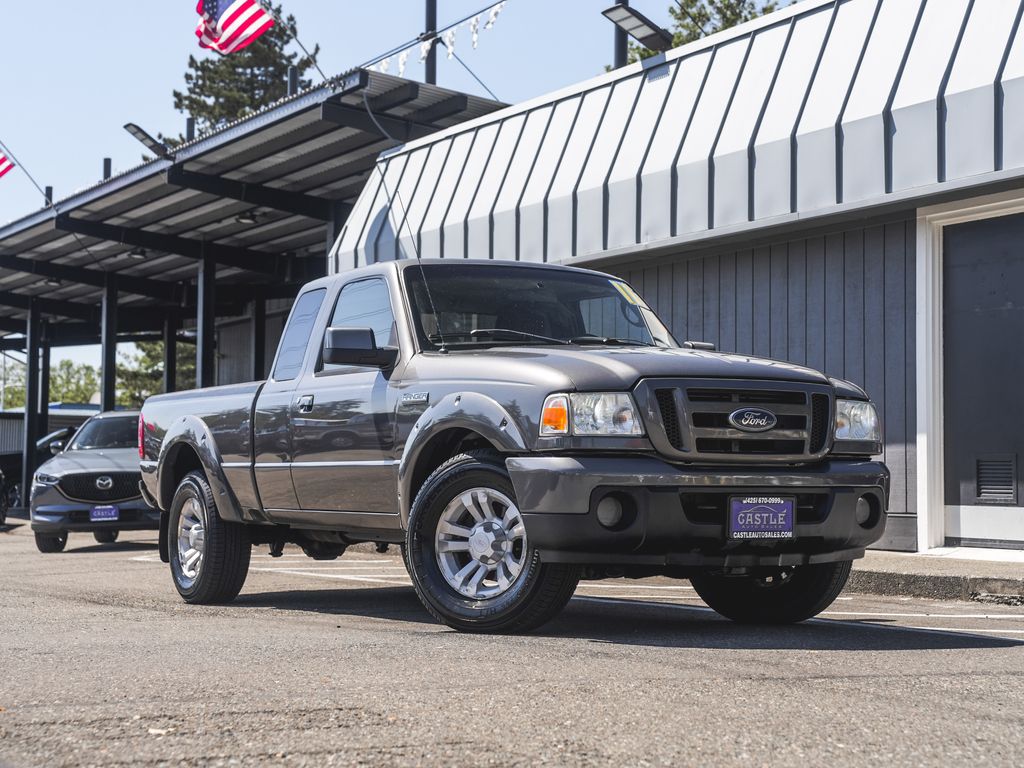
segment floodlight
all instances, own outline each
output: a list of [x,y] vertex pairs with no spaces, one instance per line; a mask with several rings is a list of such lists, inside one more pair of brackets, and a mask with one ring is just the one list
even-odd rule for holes
[[647,49],[658,51],[667,51],[673,47],[673,37],[668,31],[656,24],[639,12],[624,4],[617,4],[601,12],[614,24]]
[[167,146],[153,137],[135,123],[128,123],[123,126],[125,130],[148,149],[156,154],[158,157],[165,158],[169,156],[170,152]]

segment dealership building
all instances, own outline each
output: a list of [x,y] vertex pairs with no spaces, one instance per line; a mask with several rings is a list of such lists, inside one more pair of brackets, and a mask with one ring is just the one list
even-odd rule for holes
[[1018,390],[1024,367],[1024,154],[1024,4],[1019,0],[806,0],[764,17],[550,95],[468,120],[382,154],[328,256],[331,272],[398,258],[486,258],[592,266],[628,278],[680,339],[714,342],[720,349],[807,364],[864,386],[879,407],[885,426],[885,459],[892,472],[891,517],[883,547],[915,551],[951,544],[1024,548],[1024,513],[1020,461],[1024,448]]

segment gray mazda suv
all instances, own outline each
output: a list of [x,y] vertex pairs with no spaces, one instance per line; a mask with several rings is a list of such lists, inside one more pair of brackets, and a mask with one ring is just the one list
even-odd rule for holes
[[50,447],[56,455],[39,467],[33,479],[30,502],[31,523],[38,549],[45,553],[61,552],[66,545],[69,532],[92,532],[98,543],[113,543],[121,530],[158,530],[160,511],[151,509],[141,498],[139,486],[140,476],[138,449],[138,411],[113,411],[98,414],[85,422],[67,445],[55,444]]

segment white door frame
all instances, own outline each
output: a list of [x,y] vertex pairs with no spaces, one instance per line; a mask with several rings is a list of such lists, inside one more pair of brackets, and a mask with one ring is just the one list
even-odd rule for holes
[[945,527],[943,430],[943,329],[942,325],[943,257],[943,228],[950,225],[1024,212],[1024,194],[1019,190],[918,209],[916,241],[916,323],[917,511],[918,551],[944,546],[946,534]]

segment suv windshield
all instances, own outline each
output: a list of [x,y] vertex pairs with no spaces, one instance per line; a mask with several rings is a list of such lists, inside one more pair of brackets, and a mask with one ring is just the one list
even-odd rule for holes
[[404,272],[417,332],[422,349],[431,350],[446,346],[516,344],[614,344],[648,346],[678,346],[666,328],[627,283],[601,275],[541,268],[463,264],[431,264],[416,268],[406,268]]
[[94,418],[86,422],[79,430],[67,450],[115,449],[136,447],[138,439],[137,432],[138,419],[134,416],[99,418]]

